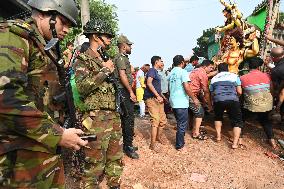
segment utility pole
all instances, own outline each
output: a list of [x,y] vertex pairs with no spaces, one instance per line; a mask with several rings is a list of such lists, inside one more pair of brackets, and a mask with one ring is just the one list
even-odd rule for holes
[[[89,0],[80,0],[79,2],[81,6],[81,17],[82,27],[82,31],[83,31],[83,28],[90,19],[90,15]],[[75,37],[74,46],[76,47],[82,44],[82,41],[86,41],[86,37],[82,34],[84,33],[82,32],[81,33]]]
[[82,28],[90,19],[90,11],[89,4],[89,0],[81,0],[81,14]]

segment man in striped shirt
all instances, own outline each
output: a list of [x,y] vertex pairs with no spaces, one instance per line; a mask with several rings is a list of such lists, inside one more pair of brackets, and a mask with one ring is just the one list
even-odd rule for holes
[[215,122],[215,126],[217,134],[216,140],[219,141],[221,140],[221,130],[223,118],[223,115],[226,109],[229,116],[229,118],[233,127],[233,141],[232,148],[234,149],[238,148],[239,144],[239,139],[243,125],[241,110],[241,108],[238,95],[242,94],[241,82],[239,76],[233,73],[229,72],[229,67],[227,63],[222,63],[218,65],[218,69],[219,73],[212,78],[210,85],[210,89],[214,104]]
[[248,59],[250,72],[246,74],[241,77],[242,89],[243,87],[244,100],[243,109],[244,107],[243,115],[244,119],[251,117],[252,114],[255,114],[257,117],[259,122],[263,127],[270,144],[273,148],[277,147],[273,138],[274,137],[272,125],[269,119],[269,113],[273,107],[273,98],[271,92],[272,86],[272,82],[270,76],[266,73],[261,72],[258,68],[263,65],[263,60],[258,57],[253,57]]

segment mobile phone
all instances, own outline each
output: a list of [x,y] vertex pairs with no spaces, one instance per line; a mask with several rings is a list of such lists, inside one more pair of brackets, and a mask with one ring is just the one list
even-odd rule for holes
[[84,135],[79,137],[83,140],[87,140],[89,142],[96,141],[97,140],[97,136],[95,134],[92,134],[88,135]]

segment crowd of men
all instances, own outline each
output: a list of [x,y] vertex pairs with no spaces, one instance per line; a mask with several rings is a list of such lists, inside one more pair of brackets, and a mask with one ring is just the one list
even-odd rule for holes
[[[157,56],[153,56],[151,60],[152,68],[145,74],[145,92],[144,97],[151,119],[151,141],[150,148],[154,150],[156,141],[160,141],[159,134],[167,122],[164,105],[169,103],[177,122],[176,145],[177,150],[186,150],[184,140],[186,129],[190,124],[193,139],[204,140],[208,138],[205,131],[200,129],[205,113],[205,111],[210,112],[214,112],[214,123],[216,131],[216,142],[221,141],[221,131],[224,112],[227,112],[233,129],[232,149],[244,146],[242,139],[242,129],[245,125],[244,123],[251,117],[255,118],[263,128],[269,143],[273,149],[277,147],[274,137],[272,124],[270,118],[271,113],[274,109],[281,114],[281,123],[283,126],[283,83],[283,75],[284,71],[282,63],[284,59],[284,51],[282,47],[271,48],[271,60],[264,62],[260,57],[253,57],[245,59],[243,64],[247,64],[249,69],[246,74],[240,75],[230,72],[228,64],[221,62],[215,62],[194,56],[187,60],[181,55],[176,55],[173,59],[173,63],[171,71],[165,77],[157,72],[163,72],[163,62],[161,57]],[[163,85],[167,85],[169,93],[164,94],[161,89]],[[144,81],[139,75],[137,83]],[[145,71],[145,67],[149,65],[145,65],[140,69]],[[139,111],[144,112],[143,105]],[[276,42],[281,45],[281,40]],[[267,70],[265,72],[260,70]]]
[[[163,130],[167,123],[167,114],[172,110],[177,121],[176,142],[175,148],[180,151],[186,151],[184,136],[189,123],[190,114],[193,114],[192,129],[192,139],[207,140],[206,132],[200,129],[205,112],[214,110],[215,117],[216,141],[221,141],[221,131],[224,111],[228,112],[233,128],[233,149],[238,148],[242,143],[241,138],[245,120],[248,113],[256,114],[272,146],[275,147],[272,125],[269,119],[269,114],[273,108],[274,98],[277,97],[276,109],[283,113],[283,103],[284,99],[283,80],[284,52],[282,48],[275,48],[271,50],[271,56],[274,64],[266,64],[271,69],[270,75],[259,70],[264,61],[256,57],[248,59],[250,73],[240,76],[229,72],[228,65],[224,63],[215,64],[209,60],[200,60],[194,55],[189,62],[181,55],[176,55],[173,59],[173,67],[169,73],[163,72],[164,64],[161,56],[152,56],[151,61],[152,68],[149,64],[143,65],[136,75],[134,89],[131,65],[128,57],[131,53],[133,43],[125,35],[120,35],[117,40],[118,54],[112,59],[106,56],[105,52],[115,35],[109,24],[100,18],[93,18],[84,27],[84,34],[89,40],[88,46],[82,45],[80,51],[74,59],[72,54],[73,48],[72,44],[67,43],[68,49],[63,53],[65,64],[59,64],[57,60],[60,56],[57,43],[50,53],[50,43],[56,39],[63,40],[71,26],[75,26],[78,10],[74,1],[58,0],[58,3],[39,0],[29,0],[28,3],[32,9],[31,19],[0,22],[0,60],[2,64],[0,71],[0,182],[1,187],[8,188],[65,188],[65,178],[62,154],[62,148],[73,150],[72,161],[80,160],[71,165],[80,167],[74,170],[73,177],[77,179],[80,188],[97,188],[105,175],[110,189],[120,189],[123,166],[122,161],[123,153],[133,159],[139,159],[138,148],[133,145],[134,129],[134,103],[138,102],[140,109],[140,117],[145,117],[145,105],[151,117],[151,130],[150,149],[156,151],[157,147],[156,143],[166,144],[162,136]],[[72,66],[72,72],[74,107],[77,116],[71,118],[64,105],[68,98],[64,92],[66,86],[62,86],[62,75],[58,72],[61,66],[67,70]],[[74,118],[78,123],[79,127],[73,128],[66,127]],[[63,95],[63,101],[57,101],[55,97]]]
[[[216,142],[221,141],[221,131],[224,112],[227,112],[233,128],[233,133],[232,148],[235,149],[243,145],[242,138],[242,129],[245,125],[245,121],[252,117],[256,119],[262,126],[267,137],[268,141],[272,148],[276,148],[276,143],[274,137],[272,124],[270,119],[270,115],[273,109],[281,114],[281,122],[283,125],[283,66],[284,52],[282,47],[278,47],[271,50],[271,62],[266,61],[265,65],[261,58],[257,57],[248,58],[243,62],[249,65],[249,69],[246,74],[240,76],[234,73],[229,72],[228,64],[220,62],[216,64],[212,61],[202,58],[200,59],[196,56],[192,56],[189,60],[185,60],[182,55],[176,55],[173,59],[173,63],[171,71],[165,76],[157,73],[163,72],[163,62],[161,57],[157,56],[153,56],[151,60],[152,68],[145,74],[145,92],[144,97],[151,119],[151,141],[150,148],[154,149],[155,145],[155,141],[160,141],[160,134],[167,121],[164,108],[166,104],[170,105],[177,122],[176,145],[176,150],[185,150],[184,136],[188,125],[192,130],[192,139],[207,140],[206,131],[200,129],[206,111],[214,113],[214,123],[216,131]],[[169,92],[164,94],[161,89],[164,84],[167,87]],[[144,115],[144,106],[140,107],[140,116]],[[272,70],[263,72],[264,66]],[[139,75],[137,83],[144,81]],[[149,65],[145,65],[140,69],[145,71],[145,67]]]

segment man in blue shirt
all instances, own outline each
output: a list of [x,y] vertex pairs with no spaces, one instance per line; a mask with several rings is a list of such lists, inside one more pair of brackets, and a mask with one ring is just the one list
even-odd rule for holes
[[214,104],[215,122],[215,126],[217,134],[216,140],[219,141],[221,140],[221,130],[223,118],[223,114],[226,109],[228,115],[233,127],[233,143],[232,148],[234,149],[238,148],[239,141],[241,130],[243,126],[241,108],[238,95],[242,94],[241,82],[239,76],[233,73],[229,73],[228,64],[222,63],[218,65],[218,69],[219,73],[211,79],[210,89]]
[[164,127],[167,123],[166,114],[165,116],[164,107],[164,100],[167,99],[163,96],[161,88],[161,79],[158,73],[158,70],[161,70],[163,66],[163,62],[160,56],[153,56],[151,59],[152,68],[147,72],[146,77],[146,87],[144,95],[144,99],[150,115],[151,117],[151,140],[150,149],[155,150],[156,150],[156,144],[155,146],[156,141],[160,142],[161,144],[165,144],[161,137],[161,134]]
[[176,149],[184,151],[185,150],[184,146],[185,144],[184,139],[185,131],[188,125],[188,114],[189,100],[189,96],[193,100],[197,107],[199,103],[199,102],[195,96],[193,94],[190,89],[188,81],[189,82],[190,81],[188,75],[187,71],[184,69],[185,65],[185,63],[184,59],[182,55],[176,55],[173,59],[173,65],[174,67],[169,76],[170,101],[171,106],[173,109],[174,114],[177,121],[176,144]]

